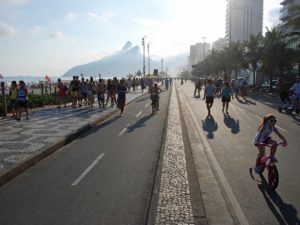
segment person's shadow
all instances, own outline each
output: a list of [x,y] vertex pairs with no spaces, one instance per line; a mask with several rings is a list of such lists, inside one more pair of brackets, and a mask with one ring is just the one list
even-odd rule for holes
[[231,115],[227,114],[224,113],[224,123],[227,127],[231,129],[231,131],[233,134],[237,134],[240,131],[239,120],[236,120],[233,118],[229,116]]
[[265,199],[267,204],[277,220],[279,224],[283,225],[287,224],[300,225],[300,223],[299,219],[297,215],[297,211],[292,204],[288,204],[284,202],[280,196],[276,191],[270,189],[268,184],[264,176],[260,174],[261,178],[261,183],[257,185],[259,189],[262,193]]
[[212,139],[214,138],[214,134],[212,133],[214,132],[218,129],[218,125],[215,121],[213,117],[214,116],[208,115],[205,120],[202,120],[202,124],[203,130],[207,132],[208,133],[207,136],[208,139]]

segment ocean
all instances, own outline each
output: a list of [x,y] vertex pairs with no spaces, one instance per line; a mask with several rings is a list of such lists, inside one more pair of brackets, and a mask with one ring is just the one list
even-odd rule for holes
[[[45,77],[29,76],[4,76],[4,78],[0,80],[2,83],[3,81],[9,85],[13,81],[17,81],[17,83],[21,80],[23,80],[27,85],[30,84],[34,84],[39,83],[45,81]],[[65,81],[69,81],[72,80],[72,77],[50,77],[51,81],[52,82],[56,82],[58,78],[60,78]]]
[[[12,81],[17,81],[17,83],[21,80],[22,80],[28,85],[35,84],[46,81],[45,77],[29,76],[4,76],[3,79],[0,79],[0,82],[5,82],[8,86],[10,85]],[[74,78],[72,77],[49,77],[51,80],[51,82],[56,83],[58,78],[60,78],[63,82],[66,81],[70,81]],[[112,77],[100,77],[103,79],[112,79]],[[93,77],[95,81],[99,79],[99,77]],[[85,77],[85,79],[89,79],[91,77]],[[81,80],[81,77],[80,78]]]

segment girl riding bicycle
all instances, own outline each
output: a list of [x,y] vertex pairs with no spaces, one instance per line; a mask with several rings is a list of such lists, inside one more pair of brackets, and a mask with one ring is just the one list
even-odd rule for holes
[[275,126],[276,122],[276,118],[273,114],[269,114],[265,116],[264,116],[261,121],[256,134],[254,138],[254,145],[257,146],[259,152],[256,160],[255,173],[259,173],[260,169],[260,165],[261,159],[264,156],[265,152],[265,145],[270,145],[271,147],[270,156],[274,158],[276,162],[275,155],[277,147],[277,142],[270,137],[271,133],[274,131],[277,135],[279,138],[283,140],[283,145],[287,145],[287,142],[284,136],[279,132]]

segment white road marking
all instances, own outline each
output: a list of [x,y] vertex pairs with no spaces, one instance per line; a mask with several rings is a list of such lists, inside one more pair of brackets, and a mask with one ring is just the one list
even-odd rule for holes
[[103,157],[106,154],[102,153],[101,153],[86,169],[71,185],[71,186],[75,186],[79,184],[81,181],[93,168]]
[[249,223],[242,209],[231,188],[229,183],[226,178],[223,171],[218,162],[204,134],[200,127],[200,126],[187,101],[184,95],[184,94],[180,96],[182,96],[185,103],[188,109],[198,131],[205,147],[205,152],[206,152],[209,159],[211,165],[214,169],[227,195],[231,205],[240,223],[241,224],[245,225],[249,225]]
[[129,124],[117,135],[119,136],[123,135],[128,129],[128,127],[131,125]]
[[140,112],[136,114],[136,118],[140,116],[142,113],[142,111],[140,111]]
[[146,109],[149,105],[149,104],[148,102],[145,106]]

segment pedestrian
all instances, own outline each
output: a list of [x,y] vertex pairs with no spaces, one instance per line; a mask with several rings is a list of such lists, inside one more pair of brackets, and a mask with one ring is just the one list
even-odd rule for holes
[[98,100],[99,110],[101,107],[102,104],[102,108],[105,108],[105,86],[104,81],[103,79],[99,79],[99,81],[97,91]]
[[26,119],[29,119],[28,104],[28,91],[24,81],[22,80],[19,81],[19,86],[17,90],[17,113],[16,120],[19,121],[21,120],[21,117],[23,108],[25,109],[26,115]]
[[275,155],[277,147],[277,142],[270,137],[273,131],[274,131],[277,136],[283,141],[283,145],[287,145],[287,142],[284,136],[279,132],[275,126],[275,125],[277,121],[275,116],[271,114],[268,114],[262,118],[255,136],[254,139],[254,145],[257,146],[259,152],[256,159],[255,173],[259,173],[261,168],[259,167],[261,159],[265,154],[265,145],[271,145],[271,149],[270,156],[274,157],[274,161],[277,162],[277,160],[275,157]]
[[140,80],[142,92],[144,92],[145,87],[145,83],[143,78],[141,78],[141,82]]
[[233,99],[232,91],[231,89],[228,81],[226,81],[224,82],[224,86],[221,90],[222,100],[223,107],[222,105],[222,111],[224,114],[224,107],[226,110],[226,114],[228,114],[228,111],[229,103],[231,99],[232,97]]
[[213,104],[214,100],[215,93],[216,89],[214,85],[212,84],[212,80],[209,79],[206,86],[205,85],[204,96],[203,101],[204,99],[206,100],[206,104],[208,112],[208,116],[212,115],[211,114],[211,108]]
[[58,107],[56,108],[60,108],[62,103],[63,104],[64,104],[65,109],[66,107],[67,100],[66,98],[68,89],[66,85],[62,83],[61,79],[60,78],[58,79],[57,88],[58,103]]
[[10,101],[10,105],[12,112],[13,113],[12,118],[16,118],[17,114],[17,85],[16,81],[12,81],[9,93]]
[[124,84],[125,83],[123,79],[119,81],[121,82],[120,83],[117,87],[117,95],[118,93],[117,105],[120,110],[120,116],[123,116],[123,113],[126,101],[126,97],[127,89]]

